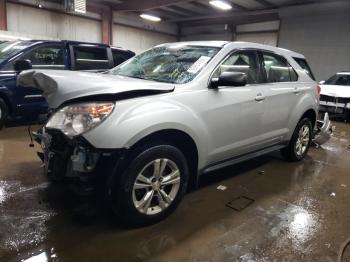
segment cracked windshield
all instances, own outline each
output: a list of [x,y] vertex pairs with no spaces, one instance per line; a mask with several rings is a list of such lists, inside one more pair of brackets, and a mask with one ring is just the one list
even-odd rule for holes
[[111,74],[156,81],[170,83],[182,84],[189,82],[194,79],[213,57],[217,54],[220,49],[216,47],[202,46],[176,45],[172,45],[168,46],[162,46],[154,48],[143,53],[116,68],[111,70]]

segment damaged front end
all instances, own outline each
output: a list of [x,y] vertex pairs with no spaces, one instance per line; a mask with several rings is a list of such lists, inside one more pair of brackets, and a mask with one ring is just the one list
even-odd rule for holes
[[324,113],[328,113],[331,117],[337,118],[341,118],[345,120],[349,120],[350,118],[350,97],[339,97],[327,95],[321,95],[320,100],[320,106],[319,108],[320,112]]
[[44,163],[44,171],[51,181],[63,181],[69,179],[76,179],[82,182],[94,182],[99,179],[104,179],[110,172],[114,170],[119,160],[123,158],[123,150],[119,150],[97,149],[90,145],[83,137],[79,136],[72,138],[65,136],[60,130],[48,129],[44,127],[37,132],[33,133],[34,139],[42,146],[42,152],[38,152],[38,155]]

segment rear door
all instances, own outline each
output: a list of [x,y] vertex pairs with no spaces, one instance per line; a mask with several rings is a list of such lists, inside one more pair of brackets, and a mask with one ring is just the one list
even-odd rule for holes
[[267,146],[281,142],[283,140],[283,136],[288,133],[288,122],[293,112],[301,91],[297,73],[284,57],[275,53],[267,51],[259,51],[259,55],[263,70],[265,79],[265,84],[261,85],[262,91],[266,98],[264,113],[262,117],[262,127],[264,144]]

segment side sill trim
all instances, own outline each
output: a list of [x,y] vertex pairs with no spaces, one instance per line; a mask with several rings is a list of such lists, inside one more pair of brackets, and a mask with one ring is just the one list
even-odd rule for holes
[[242,155],[238,156],[216,163],[210,165],[203,169],[202,173],[201,174],[213,172],[213,171],[229,166],[260,156],[280,149],[286,146],[282,144],[278,144],[263,149]]

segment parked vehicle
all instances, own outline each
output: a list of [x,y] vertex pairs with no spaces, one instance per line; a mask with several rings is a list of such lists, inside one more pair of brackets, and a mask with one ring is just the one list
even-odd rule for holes
[[101,179],[106,181],[106,193],[109,203],[116,215],[127,223],[135,225],[153,223],[162,219],[174,211],[190,185],[195,185],[201,175],[279,149],[288,161],[301,161],[307,154],[312,137],[312,131],[315,127],[318,109],[319,91],[317,84],[295,59],[305,59],[303,55],[291,51],[264,45],[240,42],[206,42],[176,43],[160,45],[137,56],[104,74],[99,75],[83,72],[69,72],[41,70],[22,73],[19,80],[22,85],[35,86],[43,91],[49,104],[55,111],[43,129],[36,137],[42,143],[46,174],[52,179],[65,179],[74,177],[94,184]]
[[320,109],[321,112],[327,112],[333,116],[339,117],[350,121],[350,72],[338,72],[327,80],[320,82],[321,86]]
[[16,79],[19,72],[26,69],[78,70],[103,71],[111,68],[132,57],[134,53],[130,51],[102,44],[95,44],[71,41],[42,41],[33,40],[29,41],[11,41],[0,44],[0,128],[9,119],[31,121],[37,119],[41,113],[45,117],[47,113],[47,104],[40,90],[29,87],[24,87],[16,85]]

